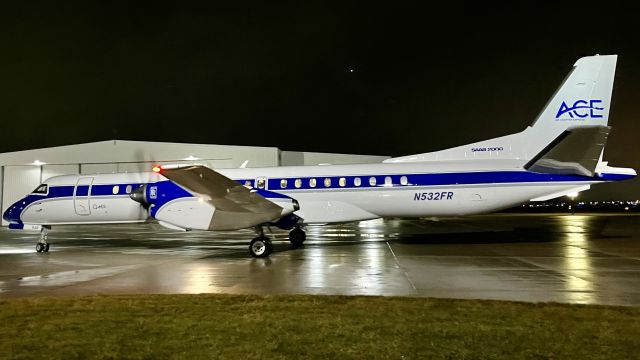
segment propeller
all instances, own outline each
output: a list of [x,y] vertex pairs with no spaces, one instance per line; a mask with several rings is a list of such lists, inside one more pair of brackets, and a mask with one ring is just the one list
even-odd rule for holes
[[[150,169],[145,168],[157,160],[156,156],[148,152],[145,148],[141,146],[137,146],[133,151],[134,155],[134,162],[138,165],[134,171],[138,172],[139,171],[146,172],[150,170]],[[148,217],[150,217],[150,209],[151,203],[148,201],[146,193],[147,193],[148,184],[144,183],[129,194],[130,199],[140,204],[140,205],[144,210],[147,214]],[[146,181],[143,176],[142,182]]]
[[141,205],[145,210],[149,210],[150,204],[147,200],[146,195],[147,184],[144,184],[139,187],[130,193],[129,196],[132,200],[137,202],[141,204]]

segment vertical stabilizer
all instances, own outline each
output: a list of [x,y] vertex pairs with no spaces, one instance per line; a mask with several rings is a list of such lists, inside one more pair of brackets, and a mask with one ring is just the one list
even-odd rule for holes
[[385,160],[385,162],[413,162],[443,160],[489,159],[512,159],[529,160],[537,155],[569,128],[574,129],[582,127],[606,127],[608,123],[614,78],[617,59],[617,55],[596,55],[580,58],[574,65],[572,69],[533,123],[522,132],[435,152],[407,156]]
[[601,56],[597,55],[579,59],[565,80],[543,109],[531,127],[525,131],[526,135],[525,154],[532,156],[538,153],[565,130],[571,128],[598,126],[607,126],[608,122],[617,57],[616,55]]

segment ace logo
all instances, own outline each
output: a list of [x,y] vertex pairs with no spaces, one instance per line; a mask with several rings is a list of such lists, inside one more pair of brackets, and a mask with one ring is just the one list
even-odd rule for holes
[[576,118],[602,118],[603,116],[601,112],[605,108],[601,105],[603,100],[576,100],[570,108],[565,101],[563,101],[556,115],[556,119],[558,119],[565,114],[568,114],[569,118],[573,119]]

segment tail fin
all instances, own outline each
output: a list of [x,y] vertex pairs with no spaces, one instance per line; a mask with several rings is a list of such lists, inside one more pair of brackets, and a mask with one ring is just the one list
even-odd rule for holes
[[384,162],[414,162],[440,160],[491,159],[515,159],[530,160],[539,154],[564,132],[569,128],[574,129],[593,126],[606,127],[608,122],[612,91],[617,59],[617,55],[596,56],[582,57],[575,63],[573,68],[558,89],[547,103],[532,125],[519,133],[470,144],[440,151],[388,159]]
[[579,59],[575,64],[572,70],[560,87],[549,101],[531,127],[527,137],[528,147],[527,154],[536,154],[564,131],[569,128],[597,126],[607,126],[608,122],[617,55],[601,56],[596,55]]

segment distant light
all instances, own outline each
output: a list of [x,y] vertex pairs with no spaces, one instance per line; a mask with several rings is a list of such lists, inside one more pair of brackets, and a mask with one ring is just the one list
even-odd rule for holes
[[159,166],[154,166],[152,169],[153,172],[158,173],[161,171],[161,167]]
[[578,197],[579,193],[577,192],[570,192],[572,193],[568,193],[567,196],[568,197],[571,199],[574,199]]
[[32,165],[39,166],[45,165],[46,163],[39,160],[35,160],[32,164]]
[[349,72],[352,73],[354,72],[354,69],[349,69]]
[[628,205],[627,207],[624,208],[625,211],[628,211],[629,209]]
[[193,161],[198,160],[200,159],[192,155],[189,155],[189,156],[183,159],[183,160],[188,161]]

